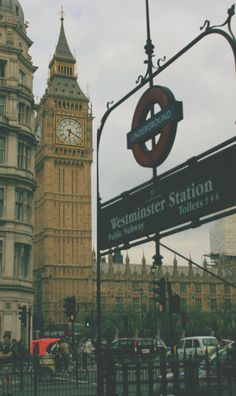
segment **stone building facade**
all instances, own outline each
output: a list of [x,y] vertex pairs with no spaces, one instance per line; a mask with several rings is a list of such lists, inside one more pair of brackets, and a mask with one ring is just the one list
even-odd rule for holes
[[27,35],[27,27],[21,5],[17,0],[1,0],[0,5],[0,339],[5,331],[9,331],[14,338],[27,340],[27,334],[28,326],[22,327],[18,316],[19,306],[26,305],[27,313],[32,309],[34,296],[33,287],[33,194],[35,186],[34,177],[34,161],[35,139],[33,131],[34,105],[32,90],[33,73],[37,69],[33,66],[29,52],[32,42]]
[[[101,289],[102,305],[111,309],[113,305],[121,304],[125,306],[131,305],[136,306],[141,312],[142,306],[153,306],[153,280],[156,279],[164,278],[171,283],[173,293],[177,293],[181,299],[181,310],[187,309],[205,312],[232,312],[236,316],[236,289],[207,273],[204,269],[209,271],[230,283],[235,284],[236,280],[236,259],[233,261],[225,258],[224,262],[213,263],[204,259],[203,266],[203,270],[195,267],[190,258],[188,265],[179,265],[175,256],[172,265],[166,265],[164,264],[153,271],[151,265],[147,263],[145,257],[143,256],[140,264],[131,264],[127,253],[124,264],[122,258],[119,263],[110,255],[106,261],[101,264],[101,278],[102,284]],[[94,266],[95,264],[95,255],[94,257]]]

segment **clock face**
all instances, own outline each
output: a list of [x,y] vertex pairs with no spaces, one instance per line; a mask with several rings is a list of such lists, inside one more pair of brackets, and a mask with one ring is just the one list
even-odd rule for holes
[[57,142],[60,143],[71,145],[78,145],[81,141],[83,137],[83,130],[80,124],[77,120],[70,118],[65,118],[59,122],[57,128]]

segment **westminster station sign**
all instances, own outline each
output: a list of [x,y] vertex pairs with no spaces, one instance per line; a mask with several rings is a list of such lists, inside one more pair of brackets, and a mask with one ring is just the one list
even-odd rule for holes
[[[100,241],[102,250],[117,246],[123,243],[127,243],[136,239],[189,223],[189,229],[193,221],[228,208],[236,204],[236,185],[235,181],[236,167],[236,144],[227,148],[200,160],[193,161],[190,166],[185,165],[182,169],[167,176],[160,176],[156,182],[151,183],[143,188],[138,187],[112,200],[102,204],[101,215],[102,232],[100,232]],[[208,221],[212,221],[210,217]]]

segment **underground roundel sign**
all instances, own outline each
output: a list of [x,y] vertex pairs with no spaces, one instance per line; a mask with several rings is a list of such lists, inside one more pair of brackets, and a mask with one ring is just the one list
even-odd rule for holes
[[[160,86],[154,86],[145,91],[137,105],[133,117],[131,130],[127,135],[127,145],[128,149],[132,149],[135,159],[141,166],[148,167],[156,167],[162,163],[167,157],[172,147],[175,138],[177,127],[177,123],[183,118],[182,103],[175,100],[174,96],[168,88]],[[153,141],[155,138],[155,143],[152,142],[152,149],[147,149],[146,142],[151,139]],[[154,114],[155,105],[159,104],[160,111]],[[160,134],[158,141],[156,143],[156,135]],[[151,114],[151,118],[147,118]]]

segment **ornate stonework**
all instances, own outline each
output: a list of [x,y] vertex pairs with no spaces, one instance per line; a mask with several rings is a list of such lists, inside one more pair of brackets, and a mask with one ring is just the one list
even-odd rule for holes
[[38,106],[35,127],[39,134],[36,158],[36,181],[37,185],[35,201],[35,219],[36,224],[35,243],[35,304],[36,314],[43,315],[44,324],[57,323],[62,323],[66,321],[63,311],[63,297],[75,295],[78,301],[88,303],[93,298],[92,287],[92,257],[91,234],[91,174],[92,152],[92,115],[89,105],[89,101],[78,85],[75,67],[75,60],[71,53],[65,37],[63,16],[62,16],[60,33],[55,52],[49,66],[50,70],[50,76],[47,88],[43,97]]
[[34,155],[35,137],[33,131],[34,104],[32,90],[33,74],[37,67],[33,66],[29,52],[32,42],[27,35],[22,8],[17,0],[2,0],[0,4],[0,175],[0,305],[0,339],[5,331],[10,332],[13,338],[28,340],[28,323],[30,319],[27,315],[27,327],[22,327],[18,317],[19,306],[26,305],[28,314],[33,305],[33,214],[33,195],[35,187],[34,176]]

